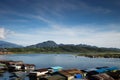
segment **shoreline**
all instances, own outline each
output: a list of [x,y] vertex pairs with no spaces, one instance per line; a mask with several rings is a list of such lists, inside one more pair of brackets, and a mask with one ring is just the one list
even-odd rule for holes
[[120,53],[80,53],[82,54],[78,54],[78,56],[83,56],[91,58],[120,58]]
[[104,53],[106,52],[101,53],[97,52],[99,53],[95,52],[97,53],[92,52],[94,53],[90,52],[91,53],[87,52],[89,53],[81,53],[77,52],[79,53],[71,52],[36,52],[32,51],[34,52],[10,52],[7,54],[6,53],[4,54],[5,53],[0,54],[1,55],[5,55],[14,54],[36,54],[34,53],[41,54],[71,54],[77,56],[82,56],[92,58],[120,58],[120,53]]

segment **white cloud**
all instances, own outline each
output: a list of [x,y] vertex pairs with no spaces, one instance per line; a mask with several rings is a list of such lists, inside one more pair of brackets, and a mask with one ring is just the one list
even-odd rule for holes
[[14,32],[10,30],[4,28],[0,28],[0,39],[4,39],[12,35],[13,33],[14,35]]
[[5,37],[5,32],[4,28],[0,28],[0,39],[4,39]]
[[81,41],[87,44],[94,45],[101,47],[113,47],[120,48],[120,32],[107,31],[105,32],[99,32],[91,33],[87,36],[89,37],[82,38],[83,41]]
[[42,16],[38,15],[30,15],[32,18],[37,19],[49,24],[52,24],[53,22],[46,18]]

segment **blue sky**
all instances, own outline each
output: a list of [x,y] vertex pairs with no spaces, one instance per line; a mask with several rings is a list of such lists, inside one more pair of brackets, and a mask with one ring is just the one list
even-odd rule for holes
[[19,44],[24,45],[24,46],[34,44],[45,41],[50,40],[52,40],[59,44],[59,43],[70,44],[84,44],[93,45],[101,47],[111,47],[120,48],[120,0],[0,0],[0,39],[3,40]]

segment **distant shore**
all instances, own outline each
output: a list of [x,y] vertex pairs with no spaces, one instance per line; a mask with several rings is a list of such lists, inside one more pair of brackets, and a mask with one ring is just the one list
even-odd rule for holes
[[120,53],[80,53],[82,54],[78,54],[78,56],[83,56],[91,58],[120,58]]
[[104,53],[98,52],[95,53],[93,52],[82,53],[78,52],[55,52],[49,51],[51,52],[36,52],[32,51],[34,52],[24,52],[12,53],[15,54],[32,54],[36,53],[41,54],[71,54],[77,56],[82,56],[92,58],[120,58],[120,53],[113,53],[115,52],[110,53],[102,52]]
[[30,51],[32,52],[27,51],[29,52],[3,52],[5,53],[1,52],[0,51],[0,55],[14,54],[32,54],[36,53],[41,54],[72,54],[78,56],[82,56],[92,58],[120,58],[120,53],[108,53],[102,52],[104,53],[99,52],[101,53],[97,52],[96,53],[92,52],[85,53],[81,53],[77,52],[79,53],[69,52],[51,52],[53,51],[47,52],[38,52]]

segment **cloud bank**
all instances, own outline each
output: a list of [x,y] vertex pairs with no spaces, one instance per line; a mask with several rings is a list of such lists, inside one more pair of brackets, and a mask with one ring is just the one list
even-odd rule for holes
[[0,39],[4,39],[5,37],[5,32],[4,28],[0,28]]
[[[25,33],[19,33],[17,32],[13,34],[12,39],[11,41],[21,44],[25,46],[27,45],[39,43],[47,40],[52,40],[58,43],[58,44],[62,43],[67,44],[84,44],[93,45],[101,47],[111,47],[120,48],[120,32],[114,30],[106,31],[105,31],[100,28],[86,28],[86,27],[84,24],[81,28],[81,25],[76,27],[72,27],[70,28],[66,26],[60,25],[51,25],[50,27],[40,28],[30,30]],[[106,24],[105,26],[107,26]]]
[[4,28],[0,28],[0,39],[5,39],[9,37],[14,37],[11,35],[15,33],[14,32],[10,30]]

